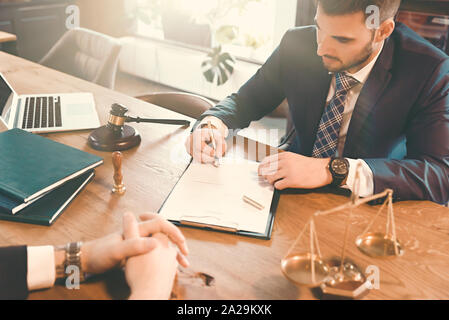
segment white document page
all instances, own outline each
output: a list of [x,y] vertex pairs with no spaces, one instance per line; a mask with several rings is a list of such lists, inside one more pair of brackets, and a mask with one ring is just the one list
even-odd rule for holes
[[[243,159],[223,158],[221,165],[217,168],[210,164],[191,163],[189,167],[173,190],[160,212],[162,216],[169,220],[176,221],[185,221],[235,229],[239,231],[244,231],[264,234],[269,223],[270,209],[274,191],[274,187],[257,174],[259,163]],[[261,210],[242,200],[244,195],[264,206]]]

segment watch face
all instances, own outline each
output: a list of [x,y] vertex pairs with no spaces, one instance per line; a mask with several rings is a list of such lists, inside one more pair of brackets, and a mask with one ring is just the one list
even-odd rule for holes
[[343,175],[347,174],[348,170],[348,168],[347,163],[343,160],[339,159],[335,159],[331,164],[332,169],[335,173],[339,175]]

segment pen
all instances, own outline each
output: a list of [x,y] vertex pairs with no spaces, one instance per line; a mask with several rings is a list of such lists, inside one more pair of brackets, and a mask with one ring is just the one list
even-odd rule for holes
[[214,225],[195,222],[184,220],[180,220],[180,222],[183,226],[184,225],[195,227],[210,229],[215,230],[224,231],[233,233],[237,233],[239,231],[237,228],[218,226]]
[[263,210],[264,208],[264,206],[262,205],[250,198],[245,195],[243,197],[243,201],[245,201],[247,203],[260,210]]
[[219,165],[219,158],[218,158],[216,153],[217,151],[216,142],[214,136],[214,135],[210,120],[209,122],[208,120],[208,127],[210,131],[211,136],[212,144],[214,151],[215,155],[214,156],[214,161],[213,165],[216,167],[220,166]]

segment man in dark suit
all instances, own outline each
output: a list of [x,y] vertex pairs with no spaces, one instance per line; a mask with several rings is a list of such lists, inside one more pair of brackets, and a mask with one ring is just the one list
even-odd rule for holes
[[[286,97],[296,132],[296,139],[288,152],[266,158],[259,167],[259,173],[278,189],[293,188],[315,188],[330,185],[352,189],[357,166],[360,166],[360,196],[368,196],[388,188],[394,189],[394,200],[430,200],[441,204],[449,202],[449,57],[403,24],[395,23],[394,18],[401,0],[317,0],[316,25],[291,29],[284,36],[279,46],[254,76],[236,92],[202,115],[198,125],[186,142],[186,146],[195,159],[208,163],[225,153],[225,138],[228,129],[243,128],[273,111]],[[206,126],[208,121],[214,128],[217,153],[207,144],[211,138]]]
[[[126,279],[131,291],[130,299],[169,299],[177,269],[178,262],[186,268],[189,264],[184,255],[188,254],[185,239],[180,230],[172,224],[155,214],[144,214],[139,217],[144,221],[139,224],[132,213],[126,213],[123,218],[123,233],[117,233],[83,244],[79,242],[62,247],[44,246],[37,247],[25,246],[4,247],[0,249],[0,299],[25,299],[29,291],[51,287],[57,278],[62,278],[74,276],[73,267],[78,267],[79,281],[83,279],[84,274],[99,274],[118,266],[126,260],[125,269]],[[170,240],[179,247],[180,252],[171,244]]]

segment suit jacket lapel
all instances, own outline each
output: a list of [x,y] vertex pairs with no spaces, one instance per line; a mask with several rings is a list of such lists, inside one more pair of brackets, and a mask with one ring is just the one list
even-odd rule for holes
[[392,66],[394,47],[394,42],[390,37],[385,44],[383,51],[379,57],[368,78],[360,94],[351,118],[344,149],[343,156],[350,157],[357,157],[356,147],[359,135],[368,116],[374,109],[377,102],[385,89],[386,89],[391,78],[390,70]]

